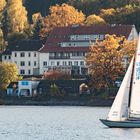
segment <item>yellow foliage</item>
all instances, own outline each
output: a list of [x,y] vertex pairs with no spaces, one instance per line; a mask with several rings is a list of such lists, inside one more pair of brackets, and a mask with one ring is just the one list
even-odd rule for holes
[[22,4],[22,0],[9,0],[7,3],[7,4],[4,11],[5,12],[7,13],[8,19],[9,25],[10,23],[11,32],[21,32],[27,27],[28,23],[27,16],[27,12],[25,8]]
[[18,76],[18,70],[16,64],[12,63],[0,62],[0,88],[5,89],[6,89],[8,85],[12,82],[19,80],[19,78],[22,78]]
[[102,9],[101,8],[100,15],[102,18],[106,16],[110,16],[115,14],[116,10],[112,8],[108,9]]
[[6,1],[5,0],[1,0],[0,3],[0,13],[2,11],[6,4]]
[[42,18],[41,14],[40,13],[36,13],[32,15],[32,19],[34,24],[41,18]]
[[96,16],[95,14],[88,16],[85,22],[86,25],[94,25],[105,24],[107,23],[103,20],[105,19],[103,19],[99,16]]
[[124,66],[122,62],[123,59],[126,54],[129,59],[130,59],[134,53],[135,47],[136,46],[134,42],[135,41],[128,41],[123,37],[118,37],[115,35],[106,35],[105,38],[105,40],[101,42],[97,41],[95,45],[93,46],[91,46],[90,51],[87,56],[86,59],[87,64],[89,68],[89,71],[93,78],[94,78],[92,82],[93,86],[97,88],[103,88],[101,87],[107,88],[113,84],[117,77],[118,77],[123,74],[124,70]]
[[42,37],[45,37],[48,32],[52,30],[56,27],[63,27],[74,24],[81,24],[83,23],[85,19],[85,15],[80,11],[80,12],[72,6],[69,5],[64,3],[65,4],[59,5],[58,5],[50,7],[50,14],[44,18],[43,23],[44,21],[44,25],[40,33],[41,38]]

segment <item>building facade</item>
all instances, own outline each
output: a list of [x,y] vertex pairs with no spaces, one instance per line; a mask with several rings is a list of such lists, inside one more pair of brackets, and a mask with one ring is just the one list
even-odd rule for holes
[[[105,25],[85,26],[74,25],[72,26],[64,27],[60,27],[56,28],[50,32],[48,37],[44,46],[42,45],[40,41],[34,40],[29,40],[23,41],[13,44],[9,44],[9,45],[2,55],[2,61],[5,62],[13,62],[17,64],[19,70],[19,74],[22,75],[41,75],[45,72],[51,70],[59,70],[72,75],[87,75],[88,71],[85,60],[85,57],[89,51],[89,47],[94,44],[97,41],[95,40],[102,41],[104,40],[106,34],[121,36],[124,36],[129,40],[137,39],[138,35],[134,25]],[[123,59],[124,64],[128,64],[126,55],[124,61]]]
[[41,42],[36,40],[27,40],[25,41],[24,41],[12,44],[9,45],[2,55],[2,61],[5,62],[12,62],[16,64],[18,68],[20,76],[21,75],[39,75],[39,52],[38,52],[39,50],[42,46]]
[[[137,39],[138,35],[134,25],[110,25],[82,26],[74,25],[72,26],[55,28],[52,32],[51,31],[44,47],[39,51],[40,53],[40,57],[39,61],[40,65],[40,74],[42,74],[46,71],[52,69],[57,69],[73,75],[85,75],[88,73],[88,69],[86,65],[85,58],[85,57],[89,51],[89,47],[95,44],[96,40],[100,41],[104,40],[106,34],[111,34],[109,35],[115,34],[118,36],[124,36],[129,40]],[[127,63],[127,59],[126,59],[122,62]]]

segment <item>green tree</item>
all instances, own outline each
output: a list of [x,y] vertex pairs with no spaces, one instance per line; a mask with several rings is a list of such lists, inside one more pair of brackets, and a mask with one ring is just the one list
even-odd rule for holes
[[34,21],[34,25],[33,36],[35,39],[39,39],[40,37],[40,32],[43,27],[43,18],[41,17],[39,17],[38,20],[37,19],[35,23]]
[[18,70],[16,64],[12,63],[0,62],[0,88],[2,89],[6,89],[8,85],[12,82],[19,80],[21,77],[18,76]]
[[25,8],[22,4],[22,0],[8,0],[8,1],[5,7],[3,14],[4,18],[3,16],[3,25],[6,24],[5,28],[9,28],[7,29],[8,33],[23,32],[23,31],[28,25],[27,16],[27,12]]

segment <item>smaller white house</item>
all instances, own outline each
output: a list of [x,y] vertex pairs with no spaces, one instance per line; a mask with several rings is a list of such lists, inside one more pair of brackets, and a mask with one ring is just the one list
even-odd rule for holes
[[39,83],[39,81],[33,81],[21,80],[23,81],[19,81],[18,84],[18,96],[24,96],[28,97],[35,96],[37,93],[37,87]]
[[40,81],[26,80],[20,80],[22,81],[15,82],[11,82],[7,88],[7,95],[16,96],[20,96],[31,97],[37,95],[37,87]]

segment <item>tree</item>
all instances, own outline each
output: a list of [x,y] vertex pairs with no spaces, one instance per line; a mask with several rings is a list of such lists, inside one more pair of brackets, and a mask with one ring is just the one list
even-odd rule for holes
[[[127,52],[128,57],[131,57],[134,50],[134,43],[130,43],[123,37],[118,37],[115,35],[106,35],[104,41],[100,42],[97,41],[95,45],[93,46],[91,46],[90,51],[86,58],[86,61],[89,68],[89,71],[92,76],[92,82],[94,86],[95,87],[99,89],[102,88],[108,88],[113,86],[114,82],[120,75],[124,74],[124,66],[122,62],[124,55],[126,55],[126,49],[128,53]],[[132,45],[133,47],[129,47]],[[130,48],[132,49],[129,49]]]
[[115,14],[116,14],[116,10],[114,8],[110,8],[108,9],[101,9],[100,13],[100,17],[102,17],[107,23],[111,23],[110,24],[114,22]]
[[8,29],[8,33],[23,32],[23,30],[27,27],[28,23],[27,18],[27,12],[25,8],[24,6],[23,8],[22,1],[23,0],[9,0],[7,3],[3,13],[4,17],[2,21],[3,22],[3,26],[6,25],[5,28],[8,28],[7,31]]
[[97,25],[106,24],[106,21],[105,23],[104,19],[101,18],[101,17],[94,14],[89,16],[88,16],[85,22],[85,24],[89,26],[92,25]]
[[2,89],[6,89],[8,85],[12,82],[19,80],[21,77],[18,76],[18,70],[16,64],[12,63],[0,62],[0,88]]
[[39,39],[40,37],[40,32],[43,27],[43,18],[40,14],[36,13],[38,14],[35,14],[32,16],[34,28],[33,32],[33,36],[35,39]]
[[1,28],[0,29],[0,52],[2,52],[5,48],[5,42],[3,36],[3,32]]
[[70,74],[65,73],[61,71],[55,70],[49,70],[51,71],[44,72],[43,77],[43,79],[52,80],[64,80],[71,79],[71,78]]
[[78,10],[73,7],[66,4],[61,4],[63,5],[58,5],[50,7],[50,13],[46,18],[45,16],[43,23],[44,21],[44,25],[40,33],[41,38],[42,37],[46,37],[46,34],[50,31],[56,27],[63,27],[74,24],[79,24],[83,23],[85,19],[85,15],[80,11],[79,13]]
[[6,4],[6,1],[5,0],[1,0],[0,5],[0,22],[2,18],[2,13],[4,8]]

